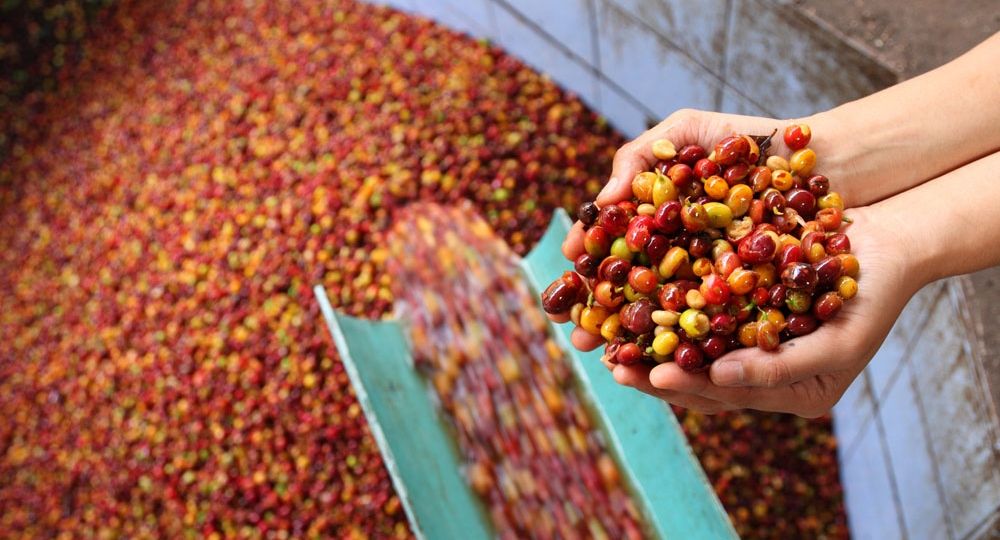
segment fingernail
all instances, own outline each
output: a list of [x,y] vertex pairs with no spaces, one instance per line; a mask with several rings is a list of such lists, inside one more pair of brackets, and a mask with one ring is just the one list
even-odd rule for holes
[[597,197],[599,199],[603,198],[617,189],[618,179],[617,177],[612,177],[609,181],[600,192]]
[[742,386],[744,375],[744,371],[742,363],[738,361],[725,361],[717,362],[712,368],[712,378],[714,383],[720,386]]

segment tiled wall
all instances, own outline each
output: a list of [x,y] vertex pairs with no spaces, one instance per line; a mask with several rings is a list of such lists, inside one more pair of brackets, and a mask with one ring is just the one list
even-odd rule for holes
[[803,116],[870,93],[895,82],[897,75],[822,29],[821,24],[782,3],[757,0],[541,0],[388,0],[380,2],[429,17],[473,36],[491,39],[573,92],[605,116],[626,135],[634,136],[679,108],[688,107],[781,117]]
[[911,300],[878,353],[835,408],[835,429],[841,445],[841,460],[852,532],[856,538],[939,538],[943,539],[994,538],[1000,533],[1000,452],[998,427],[988,386],[970,345],[972,341],[957,304],[969,301],[958,278],[935,283],[922,290]]
[[[581,97],[626,135],[635,136],[676,109],[690,107],[787,118],[807,115],[868,94],[896,82],[896,75],[794,8],[788,0],[389,0],[381,2],[429,17],[477,37],[490,39]],[[835,408],[835,427],[841,442],[841,464],[852,531],[857,538],[980,538],[997,526],[1000,513],[1000,448],[992,402],[976,369],[953,300],[960,297],[955,280],[931,285],[912,300],[877,356]]]

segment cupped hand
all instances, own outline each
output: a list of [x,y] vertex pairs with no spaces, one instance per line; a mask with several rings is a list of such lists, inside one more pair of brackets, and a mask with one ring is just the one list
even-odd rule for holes
[[[610,180],[598,195],[596,202],[599,207],[632,198],[631,181],[638,173],[652,169],[657,160],[652,153],[651,146],[653,141],[663,138],[671,140],[678,150],[688,144],[699,144],[710,153],[717,141],[734,134],[768,135],[776,131],[769,153],[788,157],[791,152],[783,143],[782,130],[792,121],[682,109],[672,114],[659,124],[620,148],[615,155]],[[563,255],[573,262],[583,251],[583,225],[578,220],[571,229],[562,245]],[[576,348],[586,351],[593,350],[604,343],[602,339],[577,328],[572,332],[571,341]],[[834,178],[840,173],[834,168],[819,166],[827,176]],[[569,314],[549,315],[556,323],[569,321]],[[840,190],[842,195],[847,199],[847,194]],[[817,121],[810,119],[806,123]]]
[[855,222],[846,229],[852,241],[852,251],[861,263],[860,288],[856,296],[846,303],[839,314],[811,334],[782,343],[777,351],[766,352],[756,348],[741,349],[728,353],[713,363],[707,373],[686,373],[671,362],[653,366],[613,366],[616,381],[672,403],[706,413],[745,408],[792,413],[806,417],[816,417],[828,412],[877,351],[909,298],[924,284],[919,269],[909,268],[906,262],[913,242],[907,239],[909,228],[882,204],[848,211],[847,215]]

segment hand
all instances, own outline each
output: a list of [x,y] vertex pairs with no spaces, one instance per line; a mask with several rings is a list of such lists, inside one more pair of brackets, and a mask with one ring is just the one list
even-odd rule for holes
[[[787,156],[791,153],[783,141],[783,129],[795,120],[782,120],[690,110],[679,110],[654,127],[619,149],[614,158],[611,179],[595,200],[599,206],[615,203],[632,197],[631,181],[640,172],[652,169],[656,162],[651,150],[652,141],[663,138],[669,138],[678,149],[689,144],[700,144],[710,153],[716,142],[727,136],[734,134],[768,135],[777,130],[768,153]],[[846,172],[847,168],[821,157],[824,174],[836,180],[838,190],[846,201],[851,201],[850,181]],[[571,261],[584,252],[582,223],[576,222],[568,234],[562,245],[563,254]],[[589,351],[603,344],[603,340],[578,328],[571,335],[571,343],[580,350]],[[830,120],[825,117],[816,116],[801,121],[810,125],[815,133],[834,131]],[[819,136],[810,145],[821,156],[825,156],[828,137]],[[568,314],[549,316],[554,321],[562,323],[570,319]]]
[[848,302],[834,319],[820,326],[814,333],[783,343],[777,352],[765,352],[755,348],[740,349],[729,353],[713,363],[708,373],[692,374],[683,371],[670,361],[652,368],[645,366],[614,366],[613,373],[616,381],[677,405],[711,414],[726,410],[747,408],[792,413],[806,417],[816,417],[828,412],[877,351],[907,301],[924,283],[921,273],[907,264],[914,242],[906,240],[906,226],[888,204],[883,204],[847,211],[854,222],[847,230],[852,242],[852,251],[862,263],[859,295]]

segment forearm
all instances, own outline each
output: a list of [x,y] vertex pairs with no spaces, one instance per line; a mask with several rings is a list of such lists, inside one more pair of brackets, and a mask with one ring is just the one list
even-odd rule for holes
[[[935,70],[877,93],[803,120],[815,128],[817,152],[825,158],[821,169],[839,171],[850,178],[850,185],[845,194],[847,205],[861,205],[884,199],[985,155],[1000,150],[1000,34],[997,34],[959,58]],[[825,152],[819,147],[829,145]]]
[[968,164],[938,178],[875,205],[880,215],[892,220],[887,226],[898,232],[899,240],[908,244],[908,261],[912,266],[912,277],[922,284],[945,277],[972,272],[1000,264],[1000,151]]

